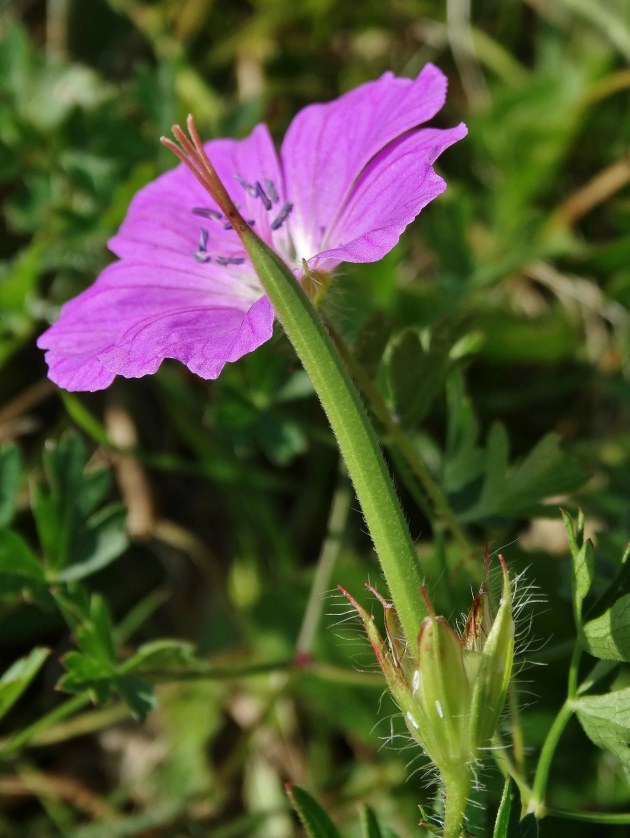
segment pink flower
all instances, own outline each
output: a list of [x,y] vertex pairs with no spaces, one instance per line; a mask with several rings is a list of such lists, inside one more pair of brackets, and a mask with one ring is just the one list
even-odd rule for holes
[[[259,125],[243,140],[219,139],[203,146],[230,196],[257,234],[278,253],[300,278],[303,258],[312,270],[331,273],[341,262],[370,262],[379,260],[394,247],[403,231],[429,202],[444,191],[446,185],[431,167],[442,151],[467,134],[463,123],[451,129],[418,128],[441,109],[446,96],[446,78],[437,68],[428,64],[414,81],[385,74],[328,103],[308,106],[292,120],[278,156],[265,125]],[[140,190],[131,203],[126,219],[108,246],[119,259],[105,269],[91,287],[63,306],[59,320],[38,339],[38,347],[45,349],[51,380],[70,391],[105,389],[117,375],[139,377],[156,372],[164,358],[177,359],[202,378],[216,379],[225,365],[252,351],[272,336],[274,313],[240,241],[218,206],[183,163]]]

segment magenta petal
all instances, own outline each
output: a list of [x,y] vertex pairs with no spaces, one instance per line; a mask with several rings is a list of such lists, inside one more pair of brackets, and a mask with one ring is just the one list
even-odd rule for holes
[[[330,103],[308,107],[295,118],[284,141],[281,166],[266,127],[259,124],[245,140],[214,140],[204,146],[220,178],[245,219],[299,276],[303,258],[321,270],[332,271],[341,261],[364,262],[379,259],[394,246],[403,230],[425,205],[445,188],[431,166],[445,148],[466,134],[463,125],[446,131],[418,128],[443,106],[447,81],[440,71],[428,64],[416,80],[395,78],[390,72]],[[97,390],[108,386],[116,375],[135,377],[155,372],[165,358],[177,359],[203,378],[217,378],[224,365],[255,349],[272,335],[273,312],[241,242],[206,191],[182,163],[141,190],[133,200],[119,232],[110,240],[110,247],[121,260],[104,270],[92,287],[64,306],[59,319],[37,342],[47,353],[51,379],[68,390]]]
[[405,136],[391,143],[370,162],[356,183],[345,205],[338,214],[326,239],[329,247],[309,261],[309,265],[314,269],[330,271],[342,262],[369,262],[379,260],[395,246],[404,230],[427,204],[445,190],[445,182],[434,172],[431,164],[446,148],[466,135],[466,126],[460,125],[450,129],[423,129]]
[[[208,231],[207,251],[214,256],[230,256],[243,251],[239,238],[233,230],[225,230],[223,222],[196,217],[192,211],[196,206],[218,210],[216,204],[184,165],[180,164],[140,190],[131,202],[125,219],[118,232],[108,243],[111,250],[121,258],[138,260],[159,259],[161,265],[166,260],[183,257],[193,260],[202,226]],[[220,139],[208,142],[205,148],[225,186],[245,218],[255,221],[254,230],[270,244],[269,216],[260,200],[250,196],[234,176],[239,175],[249,182],[268,179],[274,183],[279,199],[283,201],[283,183],[276,152],[266,126],[258,125],[247,138],[242,140]]]
[[331,103],[311,105],[300,112],[291,123],[283,143],[281,156],[288,198],[296,206],[288,224],[298,250],[298,257],[310,258],[325,247],[324,243],[332,221],[347,199],[354,183],[370,160],[394,139],[432,118],[442,108],[446,93],[446,78],[435,66],[427,65],[415,80],[394,77],[391,73],[386,73],[378,80],[364,84]]
[[94,286],[63,307],[59,320],[38,339],[38,346],[47,350],[51,380],[68,390],[97,390],[108,386],[116,375],[138,377],[155,372],[166,357],[179,360],[204,379],[217,378],[224,365],[255,349],[271,337],[273,326],[273,309],[265,296],[251,304],[235,298],[230,304],[219,305],[201,288],[178,286],[178,272],[161,270],[152,286],[147,280],[147,271],[156,275],[154,267],[118,262],[106,269]]

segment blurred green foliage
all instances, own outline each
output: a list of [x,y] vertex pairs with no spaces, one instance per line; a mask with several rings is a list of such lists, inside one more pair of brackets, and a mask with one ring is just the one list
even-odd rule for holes
[[[422,758],[408,745],[375,671],[365,644],[331,589],[338,583],[355,592],[378,573],[358,510],[338,501],[349,493],[330,433],[309,385],[282,335],[225,371],[217,382],[204,382],[169,362],[151,379],[117,382],[106,393],[68,397],[48,385],[34,338],[110,259],[105,246],[137,189],[173,163],[157,139],[192,110],[205,136],[242,136],[263,119],[279,141],[294,112],[311,101],[326,100],[387,70],[410,76],[432,60],[450,76],[450,96],[438,124],[467,121],[470,136],[439,161],[450,188],[407,232],[399,246],[378,265],[345,266],[322,304],[323,312],[353,351],[455,516],[460,540],[423,491],[386,424],[379,422],[436,607],[448,616],[465,609],[486,542],[535,583],[547,606],[529,605],[522,618],[533,623],[526,659],[549,664],[524,670],[517,729],[528,750],[514,756],[531,780],[546,733],[564,699],[575,615],[596,676],[596,690],[575,699],[579,724],[567,726],[552,765],[547,802],[551,808],[596,813],[628,810],[628,572],[619,558],[629,537],[630,405],[630,107],[630,8],[624,0],[478,0],[468,21],[464,0],[344,3],[339,0],[7,0],[0,4],[0,651],[0,836],[254,836],[280,838],[301,834],[282,784],[293,781],[307,818],[331,817],[343,836],[420,835],[418,807],[433,798],[422,782]],[[478,836],[493,834],[504,779],[492,768],[469,825]],[[540,821],[541,836],[623,836],[627,827],[550,819]],[[572,512],[581,505],[597,546],[566,539],[558,506]],[[317,568],[334,557],[336,565],[307,622],[303,620]]]

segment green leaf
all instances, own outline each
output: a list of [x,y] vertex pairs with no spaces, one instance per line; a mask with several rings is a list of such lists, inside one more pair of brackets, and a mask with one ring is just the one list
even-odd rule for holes
[[521,808],[520,792],[517,785],[512,778],[508,776],[505,782],[503,792],[496,819],[493,834],[493,838],[520,838],[521,834],[520,822]]
[[116,662],[116,655],[113,638],[113,628],[108,609],[104,599],[100,595],[94,594],[90,601],[90,617],[76,631],[77,642],[81,650],[97,659],[107,666],[113,667]]
[[190,668],[195,665],[194,645],[188,642],[168,639],[160,639],[143,644],[132,657],[127,660],[119,667],[120,671],[132,672],[161,669]]
[[353,354],[356,360],[363,368],[370,378],[374,378],[386,348],[391,332],[391,326],[381,311],[377,311],[367,321],[361,329],[353,345]]
[[508,466],[509,448],[507,434],[502,425],[496,423],[491,429],[486,446],[485,469],[481,493],[478,502],[459,515],[460,520],[467,522],[499,515],[510,517],[533,514],[547,497],[573,490],[585,480],[580,468],[560,449],[560,437],[554,433],[548,434],[537,444],[522,462],[514,466]]
[[58,689],[77,694],[88,691],[96,702],[103,703],[110,697],[113,686],[113,674],[112,669],[99,659],[84,653],[76,651],[71,651],[65,655],[62,661],[67,671],[60,679],[58,683]]
[[624,688],[606,694],[580,697],[574,701],[572,705],[585,733],[595,745],[615,755],[620,761],[626,770],[630,770],[630,688]]
[[100,570],[112,562],[126,549],[128,541],[124,526],[125,515],[121,505],[109,505],[99,510],[110,488],[112,474],[104,469],[86,470],[88,454],[84,441],[75,433],[67,433],[55,444],[50,445],[43,457],[47,481],[36,488],[33,511],[43,552],[48,580],[65,583],[74,582]]
[[437,394],[444,384],[450,362],[449,353],[450,345],[444,340],[437,339],[433,340],[428,350],[424,349],[416,331],[407,330],[394,344],[389,361],[389,375],[396,416],[401,425],[406,426],[416,425],[425,416]]
[[36,647],[26,656],[17,661],[6,670],[0,678],[0,718],[4,716],[19,698],[37,674],[50,653],[48,649]]
[[35,602],[43,608],[49,607],[52,602],[48,589],[43,565],[27,543],[18,533],[8,529],[0,529],[0,599],[10,599],[14,597],[24,597]]
[[585,647],[590,654],[601,659],[630,662],[630,594],[625,594],[600,616],[584,624],[582,631],[582,639]]
[[447,399],[448,411],[447,434],[444,474],[444,487],[449,494],[458,492],[479,478],[484,469],[484,452],[477,443],[479,436],[479,426],[470,401],[464,390],[463,376],[457,369],[449,378],[447,385]]
[[21,477],[21,460],[19,450],[14,444],[8,444],[0,447],[0,528],[10,524],[14,514]]
[[583,541],[584,525],[584,515],[580,511],[576,530],[574,530],[572,518],[565,510],[561,510],[562,517],[570,548],[573,563],[572,586],[572,593],[575,623],[579,631],[582,621],[582,610],[583,602],[589,591],[593,581],[595,572],[595,558],[593,546],[590,540]]
[[363,805],[360,814],[361,819],[362,833],[363,838],[397,838],[396,834],[391,830],[380,825],[374,811],[368,805]]
[[155,707],[157,702],[153,689],[149,683],[140,677],[132,675],[119,675],[114,679],[113,686],[128,706],[133,716],[142,722],[146,717]]
[[[0,577],[15,578],[22,585],[27,584],[28,580],[44,583],[45,579],[44,569],[40,561],[22,536],[12,530],[5,529],[0,531]],[[3,588],[3,596],[6,592],[6,588]]]
[[308,792],[296,785],[287,784],[287,790],[291,803],[299,818],[309,838],[341,838],[340,834],[327,813],[321,806]]
[[127,547],[129,542],[125,529],[126,511],[123,506],[116,504],[105,507],[88,519],[84,528],[78,533],[75,545],[75,552],[72,563],[56,575],[56,580],[65,583],[77,581],[86,577],[105,567],[115,560]]

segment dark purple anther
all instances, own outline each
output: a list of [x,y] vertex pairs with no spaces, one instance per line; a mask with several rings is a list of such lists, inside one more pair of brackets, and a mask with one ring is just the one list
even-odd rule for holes
[[272,231],[276,231],[280,228],[291,212],[293,208],[293,204],[289,203],[285,203],[282,207],[277,217],[272,222],[270,226]]
[[255,187],[256,189],[256,196],[260,198],[266,211],[269,211],[272,207],[271,201],[265,192],[262,186],[259,181],[256,181]]
[[222,213],[216,210],[208,208],[198,207],[192,208],[192,213],[197,216],[211,219],[220,220],[223,218]]
[[241,175],[235,174],[234,177],[237,182],[245,189],[245,191],[253,197],[257,197],[258,193],[257,187],[251,184],[245,180]]
[[270,198],[273,203],[277,203],[279,201],[279,197],[274,184],[271,179],[265,178],[265,186],[268,194]]
[[223,266],[234,265],[242,265],[245,261],[244,257],[216,257],[215,262],[219,265]]
[[211,256],[206,251],[208,236],[208,230],[205,228],[201,228],[199,238],[198,248],[194,255],[196,260],[201,263],[206,263],[211,261]]

